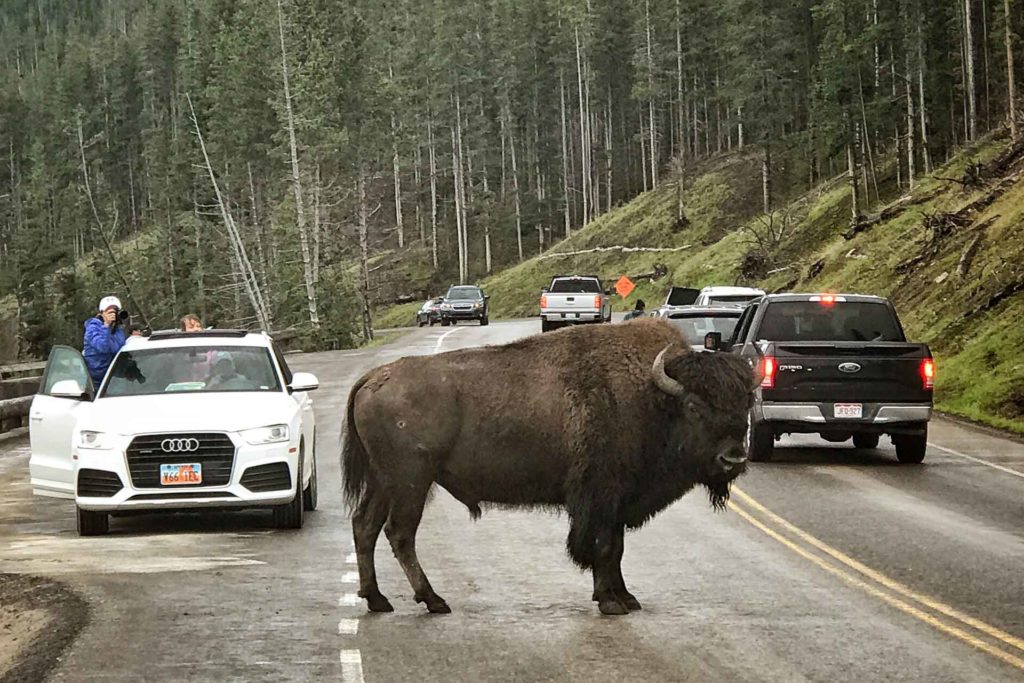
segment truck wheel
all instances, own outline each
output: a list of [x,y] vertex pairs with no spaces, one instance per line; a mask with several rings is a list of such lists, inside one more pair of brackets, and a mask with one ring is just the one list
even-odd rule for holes
[[862,433],[862,434],[853,434],[853,443],[855,448],[860,449],[872,449],[877,448],[879,441],[879,434],[874,434]]
[[108,514],[86,510],[76,506],[77,520],[77,528],[79,536],[97,536],[107,534],[109,529],[109,519]]
[[909,464],[920,464],[924,459],[926,454],[927,442],[927,431],[921,434],[901,434],[893,435],[892,439],[896,450],[896,454],[900,463]]
[[553,330],[553,324],[546,320],[542,318],[541,325],[541,332],[544,333]]
[[480,319],[480,325],[482,326],[486,326],[489,324],[489,320],[486,316]]
[[772,459],[774,452],[774,432],[770,426],[754,421],[751,414],[748,424],[749,424],[747,447],[747,459],[753,462],[766,462]]

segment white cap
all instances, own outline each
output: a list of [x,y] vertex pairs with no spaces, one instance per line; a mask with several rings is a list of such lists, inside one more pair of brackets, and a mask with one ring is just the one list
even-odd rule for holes
[[105,311],[109,307],[113,306],[119,309],[122,308],[120,300],[114,296],[106,296],[100,300],[98,310],[101,312]]

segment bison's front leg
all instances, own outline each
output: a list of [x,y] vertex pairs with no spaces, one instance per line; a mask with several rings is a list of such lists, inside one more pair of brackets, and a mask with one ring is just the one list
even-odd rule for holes
[[623,542],[624,526],[618,523],[607,523],[596,529],[594,551],[594,564],[592,569],[594,584],[593,600],[597,602],[602,615],[622,615],[630,613],[630,601],[639,609],[639,602],[625,590],[625,586],[621,573],[621,560],[623,552]]
[[625,606],[631,611],[637,611],[643,609],[637,598],[630,593],[627,588],[621,570],[621,562],[624,552],[624,527],[618,524],[615,528],[614,544],[615,543],[615,552],[613,560],[614,572],[614,590],[616,595]]

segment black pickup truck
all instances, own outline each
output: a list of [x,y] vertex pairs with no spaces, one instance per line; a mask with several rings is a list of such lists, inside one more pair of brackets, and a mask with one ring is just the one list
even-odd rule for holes
[[928,423],[932,410],[935,364],[927,344],[908,343],[893,305],[887,300],[876,296],[836,294],[776,294],[757,299],[744,310],[734,334],[724,347],[758,365],[763,377],[750,417],[748,456],[753,462],[771,460],[775,440],[784,433],[815,433],[832,442],[842,442],[852,438],[855,448],[875,448],[882,434],[890,435],[900,463],[921,463],[926,453]]

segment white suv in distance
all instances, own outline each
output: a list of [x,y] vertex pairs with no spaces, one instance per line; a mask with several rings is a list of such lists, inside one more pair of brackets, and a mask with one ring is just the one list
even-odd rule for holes
[[39,389],[30,408],[31,482],[36,495],[75,499],[79,535],[106,534],[109,514],[124,511],[270,507],[277,528],[301,528],[305,511],[317,508],[314,410],[308,392],[317,388],[318,378],[308,373],[292,373],[270,336],[233,330],[210,330],[198,332],[157,332],[149,337],[131,337],[115,358],[100,388],[95,390],[80,352],[64,345],[53,348]]

